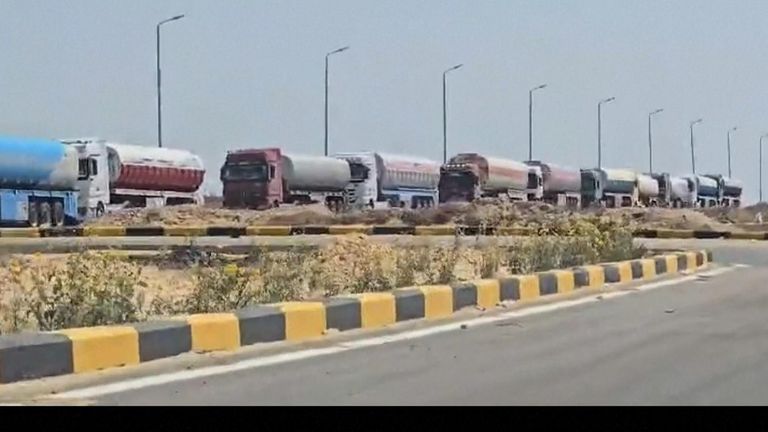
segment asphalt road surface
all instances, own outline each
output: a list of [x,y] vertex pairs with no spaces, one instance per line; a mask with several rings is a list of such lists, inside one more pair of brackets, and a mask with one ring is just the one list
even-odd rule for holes
[[308,351],[289,352],[290,361],[274,361],[256,356],[208,369],[168,371],[130,381],[110,383],[110,387],[89,387],[58,395],[57,402],[117,405],[437,405],[577,404],[582,405],[645,404],[681,405],[694,404],[768,404],[768,290],[765,283],[768,277],[768,247],[732,246],[714,247],[715,257],[726,256],[723,261],[750,265],[713,269],[710,275],[695,276],[661,287],[647,284],[598,297],[548,305],[552,310],[514,316],[509,311],[492,322],[470,321],[464,330],[454,323],[442,325],[443,330],[406,330],[390,340],[361,339],[354,350],[342,343],[317,350],[331,349],[320,356]]

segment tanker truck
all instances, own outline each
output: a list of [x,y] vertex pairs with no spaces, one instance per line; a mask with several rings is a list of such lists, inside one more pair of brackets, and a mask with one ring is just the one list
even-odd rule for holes
[[736,179],[726,177],[723,181],[723,189],[721,205],[729,207],[740,207],[742,198],[743,188],[743,183]]
[[527,161],[526,164],[531,167],[536,167],[540,168],[542,175],[542,200],[553,205],[577,208],[581,207],[581,196],[582,182],[580,170],[539,161]]
[[81,216],[91,215],[99,217],[109,210],[125,207],[140,207],[155,208],[169,205],[192,204],[203,205],[203,198],[200,188],[204,180],[205,170],[201,159],[189,151],[114,143],[100,138],[79,138],[61,140],[78,151],[79,159],[78,188],[80,192],[79,212]]
[[329,157],[284,154],[278,147],[265,149],[245,149],[228,152],[220,176],[223,186],[224,208],[235,208],[267,209],[285,204],[302,205],[316,203],[324,203],[335,212],[341,210],[347,206],[347,188],[351,181],[351,172],[349,163],[345,160]]
[[693,176],[674,176],[670,178],[670,206],[674,208],[684,208],[695,207],[698,201],[696,182]]
[[499,198],[510,201],[525,201],[532,197],[541,196],[540,192],[542,185],[541,176],[536,177],[536,171],[532,170],[525,164],[512,160],[488,157],[473,153],[463,153],[455,156],[442,166],[440,171],[439,196],[441,203],[452,202],[470,202],[482,198]]
[[662,205],[660,182],[652,176],[647,174],[637,174],[637,184],[638,204],[647,207],[657,207]]
[[657,199],[657,205],[663,207],[669,207],[672,205],[671,190],[671,176],[667,173],[646,173],[642,174],[649,177],[657,183],[658,192]]
[[598,206],[610,208],[623,207],[630,207],[636,204],[639,200],[637,175],[634,171],[613,169],[583,169],[581,172],[581,192],[584,206]]
[[673,188],[672,192],[673,198],[679,206],[688,207],[714,207],[719,205],[720,199],[720,189],[716,180],[705,176],[690,174],[681,177],[682,182],[673,177]]
[[440,177],[440,164],[427,159],[409,156],[394,155],[375,152],[350,152],[334,154],[335,158],[347,161],[351,175],[351,181],[347,186],[347,201],[350,206],[375,208],[384,207],[406,207],[414,209],[435,206],[438,201],[438,185]]
[[76,183],[78,176],[78,155],[76,150],[54,140],[11,137],[0,137],[0,225],[26,225],[34,227],[73,225],[78,224],[78,196]]
[[721,190],[717,181],[709,177],[699,175],[695,175],[691,177],[695,182],[697,201],[699,207],[715,207],[719,205],[721,198]]
[[710,178],[717,182],[719,190],[719,205],[727,207],[739,207],[741,203],[741,197],[743,190],[743,184],[738,180],[717,174],[708,174],[704,176]]
[[[634,171],[613,169],[603,169],[595,168],[581,170],[581,193],[584,207],[595,206],[612,208],[621,207],[632,207],[640,202],[640,197],[637,174]],[[658,195],[658,189],[655,194]]]

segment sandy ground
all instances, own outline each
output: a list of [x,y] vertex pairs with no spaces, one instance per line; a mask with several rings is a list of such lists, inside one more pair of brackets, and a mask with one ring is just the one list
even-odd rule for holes
[[558,219],[587,217],[597,214],[622,220],[637,227],[648,228],[706,229],[740,231],[747,230],[751,231],[768,229],[768,224],[755,224],[755,216],[760,210],[764,213],[768,223],[768,205],[764,204],[740,209],[701,209],[629,208],[573,212],[538,203],[498,204],[461,204],[442,206],[436,209],[407,210],[395,209],[356,211],[335,215],[322,205],[313,205],[297,207],[284,207],[263,211],[221,209],[218,203],[210,203],[204,207],[190,206],[180,206],[149,210],[143,209],[130,209],[107,215],[100,219],[89,222],[90,225],[164,225],[183,226],[206,225],[289,225],[370,224],[385,225],[484,224],[506,226],[516,225],[525,226],[537,225]]

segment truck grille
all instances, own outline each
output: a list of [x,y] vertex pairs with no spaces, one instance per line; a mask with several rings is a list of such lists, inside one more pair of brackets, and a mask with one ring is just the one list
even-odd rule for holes
[[357,203],[356,187],[352,186],[347,186],[346,188],[347,202],[351,205],[353,205]]

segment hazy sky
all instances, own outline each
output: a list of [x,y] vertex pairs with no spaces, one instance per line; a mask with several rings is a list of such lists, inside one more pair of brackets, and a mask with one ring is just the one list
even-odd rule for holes
[[324,54],[346,44],[353,49],[331,58],[330,151],[381,150],[442,159],[441,73],[458,62],[466,65],[449,76],[449,155],[468,150],[521,160],[527,157],[528,127],[528,89],[543,82],[550,87],[535,94],[534,157],[585,168],[596,165],[596,103],[602,98],[615,96],[618,100],[605,107],[603,119],[603,166],[648,169],[647,112],[662,106],[666,111],[655,118],[655,169],[677,173],[690,172],[689,121],[703,116],[705,122],[697,127],[697,171],[727,172],[726,133],[731,126],[739,126],[732,143],[734,176],[745,180],[747,199],[757,199],[759,135],[768,131],[768,25],[768,1],[737,0],[610,0],[271,0],[0,0],[0,133],[39,137],[97,136],[135,144],[156,145],[155,23],[182,12],[188,17],[163,27],[163,65],[164,145],[192,150],[204,158],[208,169],[206,185],[219,192],[218,171],[227,149],[278,146],[294,152],[321,154],[323,142],[323,82]]

